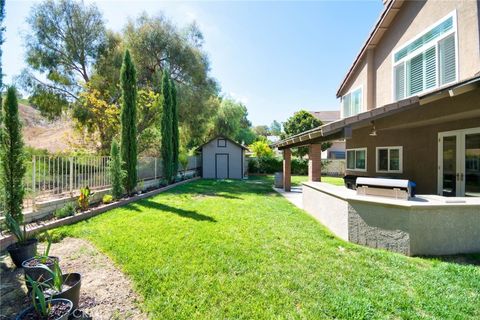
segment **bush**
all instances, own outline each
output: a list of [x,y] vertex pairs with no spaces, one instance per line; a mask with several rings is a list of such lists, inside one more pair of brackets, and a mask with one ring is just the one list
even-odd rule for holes
[[107,194],[103,196],[102,201],[104,204],[108,204],[112,202],[113,202],[113,196],[109,194]]
[[307,159],[303,159],[293,158],[291,162],[291,173],[294,175],[308,175],[308,161]]
[[75,214],[76,210],[74,203],[69,202],[71,203],[68,203],[63,207],[59,209],[54,212],[54,216],[59,219],[70,216],[72,216]]
[[[253,173],[274,174],[274,173],[283,171],[283,160],[279,158],[271,157],[260,157],[258,158],[250,158],[248,164],[248,172]],[[291,174],[296,175],[308,175],[308,159],[303,159],[293,158],[291,164]]]

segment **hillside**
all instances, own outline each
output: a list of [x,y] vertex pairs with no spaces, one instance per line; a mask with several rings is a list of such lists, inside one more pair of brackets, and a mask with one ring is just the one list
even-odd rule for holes
[[78,135],[73,128],[73,122],[69,119],[64,118],[54,121],[49,121],[41,115],[39,111],[30,106],[23,104],[19,104],[19,112],[23,125],[24,140],[26,145],[40,149],[45,149],[51,152],[63,152],[71,150],[71,143],[80,141]]

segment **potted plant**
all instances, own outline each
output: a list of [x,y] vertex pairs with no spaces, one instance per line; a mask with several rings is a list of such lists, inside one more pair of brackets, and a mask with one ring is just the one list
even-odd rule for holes
[[25,276],[27,287],[30,293],[32,288],[27,280],[29,277],[35,281],[44,281],[52,276],[41,266],[45,266],[49,268],[53,267],[55,261],[58,262],[60,258],[53,256],[49,256],[52,240],[50,235],[48,232],[44,232],[45,236],[47,240],[47,245],[42,255],[37,254],[33,257],[22,262],[22,266],[24,269]]
[[27,278],[32,288],[32,306],[26,309],[17,316],[17,320],[37,319],[48,320],[67,320],[73,308],[73,304],[70,300],[64,299],[54,299],[45,295],[42,288],[45,285],[30,278]]
[[77,309],[79,304],[80,293],[81,283],[81,274],[77,273],[71,273],[63,274],[59,265],[58,261],[54,261],[53,268],[51,269],[45,266],[39,266],[42,268],[50,275],[50,278],[45,281],[46,287],[45,294],[53,299],[60,299],[58,298],[66,299],[71,301],[73,305],[73,310]]
[[26,260],[31,258],[35,256],[37,250],[37,246],[38,240],[35,238],[30,238],[26,230],[26,226],[25,224],[21,227],[17,220],[14,219],[10,214],[6,214],[6,223],[10,232],[14,235],[18,242],[12,244],[7,247],[7,251],[8,251],[12,260],[16,266],[18,268],[22,267],[22,263]]

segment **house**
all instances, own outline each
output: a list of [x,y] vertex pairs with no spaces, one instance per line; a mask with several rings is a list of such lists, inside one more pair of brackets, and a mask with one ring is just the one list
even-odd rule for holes
[[[480,3],[476,1],[418,1],[386,0],[382,13],[340,85],[336,94],[340,101],[341,119],[307,131],[276,143],[278,149],[283,150],[284,164],[284,188],[290,190],[290,175],[291,147],[309,146],[309,181],[303,185],[303,207],[343,239],[377,248],[383,248],[411,255],[446,254],[480,251],[480,129]],[[331,187],[321,183],[321,162],[315,157],[322,142],[346,139],[347,175],[407,179],[415,182],[418,196],[408,200],[391,199],[361,195],[344,187]]]
[[200,146],[197,150],[201,152],[202,158],[202,177],[208,179],[241,179],[245,178],[247,165],[245,159],[245,153],[248,149],[242,145],[228,138],[222,136],[218,136]]
[[[337,159],[345,159],[346,154],[345,153],[345,139],[338,139],[340,140],[331,141],[331,147],[324,151],[322,151],[322,159],[336,160]],[[322,122],[322,124],[327,124],[336,121],[340,119],[340,111],[309,111],[313,116]]]

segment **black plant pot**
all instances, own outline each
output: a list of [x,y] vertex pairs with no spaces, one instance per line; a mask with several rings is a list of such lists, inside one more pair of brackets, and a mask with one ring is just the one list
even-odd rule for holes
[[[32,288],[30,284],[27,279],[28,275],[31,279],[36,281],[43,282],[51,278],[51,274],[46,270],[37,266],[29,266],[30,262],[38,258],[34,257],[23,262],[22,265],[25,275],[25,280],[28,291],[30,292]],[[51,269],[54,264],[53,260],[59,261],[59,258],[54,256],[48,256],[50,261],[45,264],[44,265]]]
[[17,268],[21,268],[24,261],[29,259],[35,256],[37,250],[37,246],[38,240],[36,239],[30,239],[23,243],[14,243],[7,247],[7,251],[8,251],[10,255],[12,260]]
[[[62,314],[57,316],[54,320],[68,320],[68,318],[73,308],[73,306],[72,302],[66,299],[52,299],[51,304],[52,309],[56,304],[62,303],[66,303],[68,304],[68,308],[66,308],[65,312],[62,312]],[[20,313],[16,318],[16,320],[31,319],[30,314],[35,314],[35,310],[33,306],[31,306]]]
[[[69,300],[73,303],[73,310],[78,309],[80,294],[81,282],[81,274],[77,273],[70,273],[66,274],[63,274],[64,284],[68,286],[68,288],[62,292],[53,294],[52,298],[54,299],[61,298]],[[49,281],[53,281],[50,278]]]

